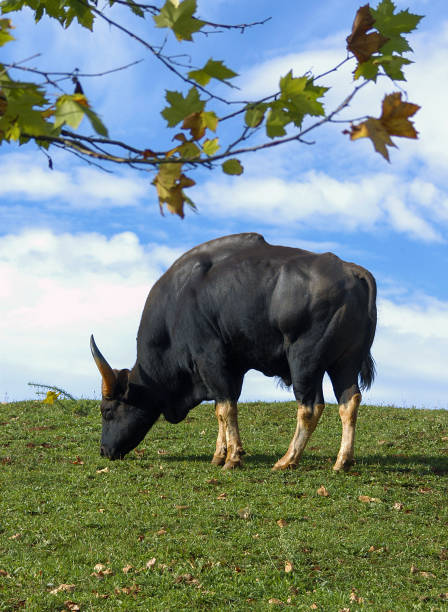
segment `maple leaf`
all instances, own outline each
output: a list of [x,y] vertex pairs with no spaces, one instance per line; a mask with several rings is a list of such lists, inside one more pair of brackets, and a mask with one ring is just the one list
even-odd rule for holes
[[375,20],[371,12],[369,4],[366,4],[358,9],[353,24],[351,33],[347,38],[347,49],[352,52],[360,63],[366,62],[373,54],[378,52],[379,50],[389,39],[378,32],[372,32],[368,33],[373,27]]
[[389,162],[389,155],[387,146],[396,146],[391,139],[391,136],[396,136],[417,139],[418,134],[409,118],[415,114],[420,108],[417,104],[401,101],[401,92],[396,92],[385,96],[383,100],[381,117],[377,119],[370,117],[360,124],[351,126],[351,130],[343,132],[350,135],[351,140],[356,140],[360,138],[366,137],[370,138],[376,150]]

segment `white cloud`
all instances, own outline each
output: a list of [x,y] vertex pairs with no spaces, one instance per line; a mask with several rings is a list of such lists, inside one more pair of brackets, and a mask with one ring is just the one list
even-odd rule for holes
[[98,169],[73,164],[63,171],[58,169],[50,170],[43,156],[39,157],[30,153],[16,153],[6,156],[2,156],[2,164],[0,168],[0,197],[7,198],[13,198],[39,202],[43,200],[60,203],[65,202],[77,208],[89,208],[103,205],[110,206],[134,206],[147,194],[150,187],[148,181],[136,176],[131,176],[127,173],[112,175]]
[[31,394],[25,384],[30,381],[60,386],[75,394],[91,396],[98,387],[98,376],[89,353],[89,335],[94,332],[98,342],[114,366],[119,367],[131,366],[135,358],[135,337],[146,296],[150,288],[166,267],[180,254],[179,250],[155,245],[143,246],[134,234],[127,232],[107,238],[98,234],[57,235],[50,231],[27,230],[17,235],[10,235],[0,238],[0,333],[4,347],[0,379],[0,400],[6,392],[11,398],[20,399]]
[[[93,332],[102,351],[114,367],[128,367],[133,365],[135,357],[135,339],[140,317],[149,288],[181,252],[164,245],[143,245],[134,234],[127,232],[107,238],[99,234],[57,235],[50,231],[30,230],[0,238],[0,333],[4,348],[0,370],[0,401],[8,394],[9,400],[33,396],[34,390],[27,388],[27,382],[55,384],[78,396],[98,396],[100,380],[89,351],[89,335]],[[373,388],[365,397],[365,402],[448,407],[446,392],[446,356],[448,352],[448,303],[423,295],[416,295],[404,300],[405,293],[398,291],[399,301],[388,298],[379,300],[379,325],[373,352],[377,362],[378,376]],[[246,378],[242,396],[244,400],[293,399],[292,392],[276,387],[276,382],[251,371]],[[330,383],[325,380],[326,401],[334,401]]]
[[233,216],[243,219],[256,219],[275,226],[286,226],[292,223],[300,223],[319,228],[323,222],[331,222],[333,229],[376,231],[379,227],[384,226],[422,241],[439,242],[443,240],[443,234],[427,219],[428,209],[438,211],[439,204],[431,194],[436,193],[436,189],[431,190],[431,186],[428,182],[422,195],[423,206],[420,205],[421,198],[418,192],[418,184],[407,184],[391,174],[378,174],[351,180],[337,180],[322,172],[307,172],[301,180],[290,180],[257,176],[242,177],[237,180],[227,179],[206,183],[197,198],[202,210],[210,215],[226,217]]

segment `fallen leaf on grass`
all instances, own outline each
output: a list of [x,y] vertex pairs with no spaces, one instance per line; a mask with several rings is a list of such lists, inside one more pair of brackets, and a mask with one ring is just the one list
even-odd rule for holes
[[439,599],[444,600],[448,600],[448,592],[444,593],[442,593],[438,595]]
[[201,586],[199,581],[196,577],[195,579],[192,574],[187,573],[187,574],[180,575],[176,577],[174,582],[177,584],[183,583],[196,586],[199,588]]
[[431,572],[423,571],[419,569],[413,564],[412,564],[410,569],[410,573],[413,574],[417,574],[425,578],[436,578],[435,574]]
[[10,577],[10,575],[6,570],[2,569],[0,569],[0,576],[5,577]]
[[96,591],[92,591],[93,595],[95,595],[96,598],[107,599],[111,596],[108,594],[100,594],[100,593]]
[[280,519],[276,521],[277,525],[281,528],[283,528],[287,526],[287,521],[283,519]]
[[154,556],[153,558],[149,560],[146,564],[146,568],[151,569],[154,567],[156,562],[156,558]]
[[216,478],[212,478],[208,480],[207,479],[207,484],[210,484],[215,485],[219,484],[219,482]]
[[318,609],[318,605],[314,603],[312,605],[311,603],[310,609],[316,610]]
[[109,467],[104,467],[106,468],[96,470],[96,473],[105,473],[109,472]]
[[116,595],[121,595],[119,594],[123,593],[127,595],[131,595],[135,597],[136,593],[140,592],[142,590],[141,589],[138,585],[134,583],[132,586],[128,587],[124,587],[120,588],[116,587],[114,591]]
[[17,533],[9,537],[10,540],[16,540],[20,538],[21,537],[21,533]]
[[144,541],[145,537],[145,535],[141,534],[137,537],[137,541],[140,542]]
[[75,585],[73,584],[60,584],[59,586],[49,592],[53,595],[60,593],[58,592],[64,591],[71,592],[75,590]]
[[187,505],[177,505],[174,507],[178,510],[184,510],[189,509],[189,506]]
[[108,568],[103,564],[99,563],[94,566],[94,571],[90,575],[95,577],[99,579],[101,579],[108,575],[112,575],[113,571],[109,568]]
[[276,598],[273,598],[269,599],[268,603],[272,605],[283,605],[283,602],[280,600]]
[[357,589],[352,589],[350,596],[350,601],[355,602],[353,603],[358,603],[362,604],[364,602],[364,598],[358,596],[356,590]]
[[165,528],[161,528],[157,533],[157,535],[164,535],[168,532],[167,531]]
[[428,487],[422,487],[418,489],[418,492],[422,494],[431,493],[432,491],[432,489]]
[[285,567],[284,569],[285,573],[290,573],[292,572],[294,568],[292,563],[290,561],[286,561],[285,563]]
[[371,497],[366,495],[360,495],[358,498],[358,500],[364,503],[380,502],[382,501],[378,498]]
[[163,449],[158,449],[157,452],[158,455],[165,455],[169,452]]
[[[79,605],[72,601],[66,601],[65,600],[64,605],[67,609],[68,610],[72,612],[79,612],[81,608],[80,607]],[[65,610],[62,611],[65,612]]]
[[400,502],[395,502],[393,506],[393,509],[398,510],[398,511],[403,510],[404,506],[404,504]]
[[323,485],[317,489],[317,493],[319,496],[328,497],[329,497],[329,493],[327,489]]
[[239,517],[245,520],[249,519],[251,516],[251,512],[249,507],[247,507],[239,509],[237,513]]
[[77,455],[76,460],[70,462],[73,464],[76,465],[84,465],[84,461],[78,456]]
[[222,500],[227,498],[227,493],[225,492],[223,492],[219,495],[218,495],[217,499]]
[[123,573],[127,574],[128,573],[135,568],[131,565],[129,564],[122,568]]

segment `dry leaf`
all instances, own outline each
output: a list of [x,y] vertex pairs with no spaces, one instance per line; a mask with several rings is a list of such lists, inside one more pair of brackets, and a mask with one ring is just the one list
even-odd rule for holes
[[404,507],[403,503],[397,502],[395,502],[393,506],[393,510],[394,509],[399,511],[403,509]]
[[216,478],[212,478],[208,480],[207,483],[208,484],[216,485],[220,483],[219,482]]
[[347,38],[347,49],[353,53],[357,59],[359,63],[365,62],[385,44],[389,39],[376,32],[366,33],[373,28],[375,21],[370,11],[369,3],[357,10],[351,33]]
[[157,535],[165,535],[167,532],[168,531],[164,528],[161,528],[157,533]]
[[67,609],[68,610],[72,612],[79,612],[81,608],[80,607],[79,605],[74,602],[70,601],[66,601],[65,600],[64,605]]
[[364,503],[380,502],[381,500],[378,498],[371,497],[366,495],[360,495],[358,498],[358,500]]
[[329,495],[329,493],[327,489],[323,485],[317,489],[317,493],[319,496],[328,497]]
[[250,518],[251,514],[250,508],[248,507],[244,507],[246,508],[239,509],[237,513],[239,517],[246,520]]
[[283,602],[280,600],[276,598],[273,598],[269,599],[268,603],[272,605],[283,605]]
[[422,487],[418,489],[418,492],[422,494],[431,493],[432,491],[432,489],[428,487]]
[[217,499],[222,500],[227,498],[227,493],[225,492],[223,492],[219,495],[218,495]]
[[282,528],[286,527],[288,523],[287,522],[287,521],[283,519],[280,519],[276,521],[277,525]]
[[75,585],[73,584],[60,584],[59,586],[54,589],[50,591],[50,594],[57,594],[62,591],[64,591],[71,592],[75,590]]
[[84,465],[84,461],[78,456],[77,455],[76,460],[72,461],[71,463],[75,465]]
[[350,601],[355,602],[353,603],[358,603],[362,604],[364,602],[364,598],[358,596],[356,590],[357,589],[352,589],[350,596]]
[[100,513],[104,513],[105,511],[105,509],[103,508],[99,508],[98,511]]
[[109,472],[109,467],[104,467],[106,468],[96,470],[96,473],[105,473]]
[[178,510],[184,510],[189,509],[189,506],[187,505],[177,505],[174,507]]
[[167,453],[167,451],[162,449],[158,449],[157,452],[158,455],[166,455]]
[[129,564],[122,568],[123,573],[127,574],[128,573],[135,568],[131,565]]
[[6,570],[2,569],[0,569],[0,576],[5,577],[10,577],[10,575]]
[[285,563],[285,567],[284,569],[285,573],[290,573],[292,572],[294,568],[292,563],[290,561],[286,561]]
[[17,533],[9,537],[10,540],[15,540],[20,538],[21,537],[21,533]]
[[318,609],[318,605],[316,603],[312,603],[314,604],[311,604],[310,608],[314,610],[317,610]]
[[137,541],[140,542],[144,541],[145,537],[143,534],[141,534],[137,537]]
[[149,560],[146,564],[146,568],[151,569],[154,567],[156,562],[156,558],[154,556],[153,558]]
[[389,154],[386,146],[396,146],[389,137],[394,136],[416,139],[418,134],[409,118],[415,114],[420,108],[418,105],[401,101],[401,92],[395,92],[384,97],[382,105],[382,114],[378,119],[370,117],[360,124],[351,126],[351,130],[345,130],[344,133],[349,134],[351,140],[355,140],[365,137],[370,138],[376,151],[380,153],[385,159],[389,161]]

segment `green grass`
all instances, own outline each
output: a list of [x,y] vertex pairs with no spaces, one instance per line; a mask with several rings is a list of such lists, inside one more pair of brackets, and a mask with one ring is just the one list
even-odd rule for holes
[[[282,608],[331,611],[446,610],[448,605],[448,412],[362,406],[358,423],[355,466],[348,475],[331,472],[340,442],[340,424],[336,406],[328,406],[297,470],[282,473],[270,471],[273,464],[285,451],[295,426],[295,404],[289,403],[240,405],[240,428],[246,454],[242,470],[224,472],[210,464],[218,429],[212,405],[197,407],[183,423],[173,426],[160,419],[139,448],[123,461],[110,462],[99,456],[100,420],[97,401],[63,402],[49,406],[36,401],[0,405],[0,610],[54,611],[77,609],[84,611],[274,610]],[[73,590],[50,592],[65,584],[74,585]],[[329,497],[318,496],[317,489],[324,485]],[[362,495],[379,501],[361,502]]]

